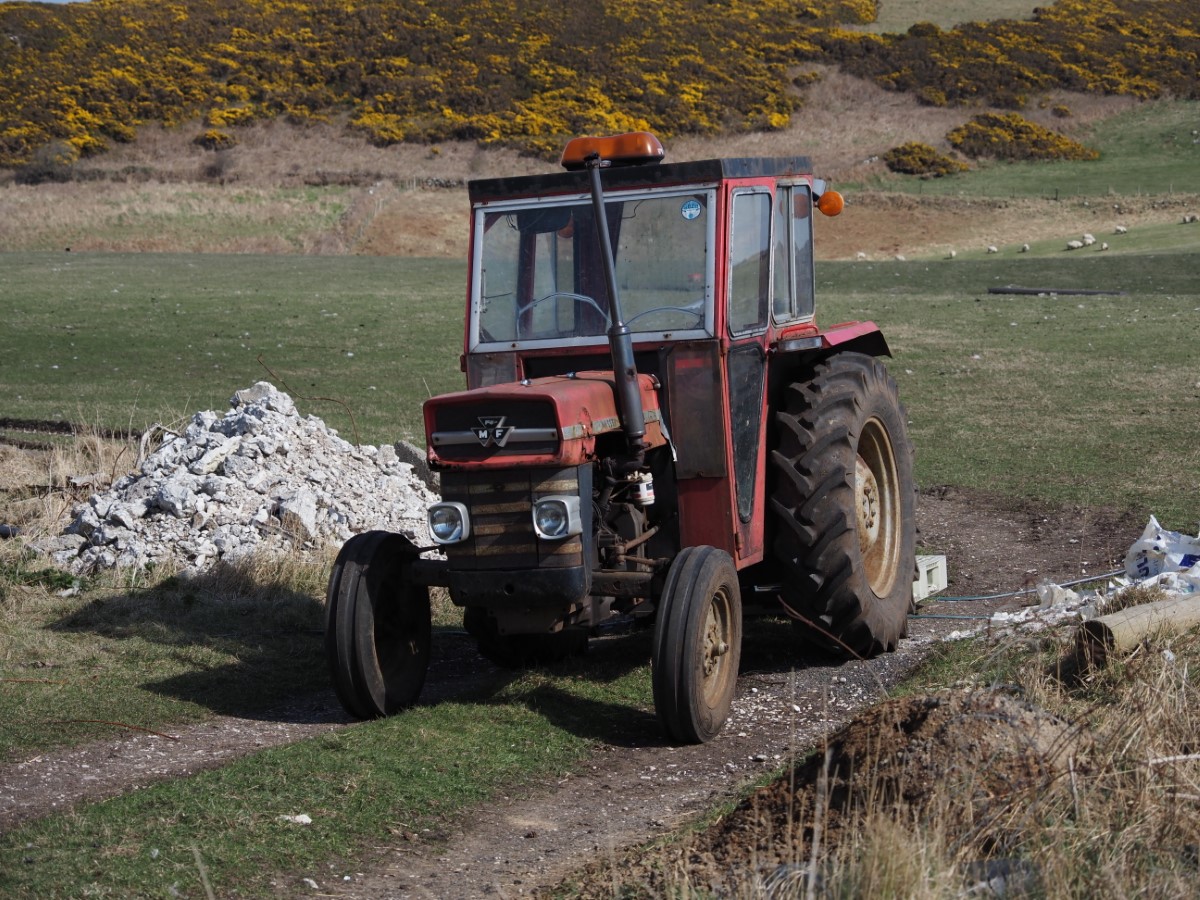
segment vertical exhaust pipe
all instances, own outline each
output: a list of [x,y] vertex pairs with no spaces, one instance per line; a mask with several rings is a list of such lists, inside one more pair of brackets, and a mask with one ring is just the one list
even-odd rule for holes
[[590,173],[593,210],[602,253],[605,275],[610,301],[611,322],[608,335],[613,365],[618,413],[634,464],[631,468],[636,469],[643,465],[645,457],[645,421],[633,352],[631,329],[624,323],[615,271],[615,265],[599,170],[607,164],[597,152],[584,161]]

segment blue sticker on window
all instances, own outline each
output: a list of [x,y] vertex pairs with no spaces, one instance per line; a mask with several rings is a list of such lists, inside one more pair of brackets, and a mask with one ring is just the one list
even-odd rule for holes
[[693,220],[699,217],[702,212],[702,207],[699,201],[691,199],[683,203],[681,207],[681,214],[685,220]]

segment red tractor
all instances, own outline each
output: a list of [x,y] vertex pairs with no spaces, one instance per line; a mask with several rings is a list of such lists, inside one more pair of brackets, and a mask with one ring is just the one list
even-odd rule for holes
[[652,678],[656,712],[670,740],[701,743],[717,735],[728,715],[739,665],[744,607],[776,603],[796,621],[799,643],[864,657],[893,649],[905,632],[914,581],[915,539],[911,448],[895,385],[877,357],[890,354],[880,330],[868,321],[820,329],[814,321],[813,209],[836,216],[843,200],[814,176],[805,157],[720,159],[666,164],[661,143],[647,132],[570,141],[559,173],[471,181],[470,261],[464,355],[467,390],[433,398],[423,405],[429,464],[440,473],[442,498],[427,514],[440,559],[398,534],[374,531],[354,537],[342,548],[329,583],[326,645],[337,693],[349,712],[363,718],[393,714],[417,701],[431,653],[429,586],[445,587],[484,656],[504,666],[555,660],[583,650],[597,625],[617,616],[654,619]]

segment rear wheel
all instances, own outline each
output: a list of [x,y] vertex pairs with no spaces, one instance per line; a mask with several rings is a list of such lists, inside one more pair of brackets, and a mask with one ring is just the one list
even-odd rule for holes
[[325,636],[326,652],[338,697],[347,711],[360,719],[390,715],[415,703],[424,684],[431,651],[431,621],[428,591],[424,586],[413,584],[409,576],[410,562],[418,557],[417,548],[403,535],[374,531],[352,537],[339,552],[328,587]]
[[709,546],[687,547],[673,561],[659,602],[652,660],[653,693],[657,715],[668,737],[683,743],[704,743],[717,735],[728,716],[736,684],[741,648],[742,614],[738,577],[732,558],[725,552]]
[[805,639],[828,650],[865,656],[892,650],[906,632],[915,563],[915,526],[912,457],[905,416],[894,383],[879,360],[857,353],[840,353],[816,365],[809,380],[788,387],[783,408],[776,416],[778,440],[771,459],[774,482],[771,501],[775,522],[774,555],[784,572],[784,602],[808,621],[799,624]]

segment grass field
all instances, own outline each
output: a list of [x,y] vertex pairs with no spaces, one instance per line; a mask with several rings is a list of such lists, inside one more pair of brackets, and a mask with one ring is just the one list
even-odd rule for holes
[[[1063,258],[993,261],[988,259],[879,264],[831,263],[818,268],[819,287],[836,316],[877,319],[889,337],[895,358],[891,364],[908,409],[921,484],[966,485],[1046,503],[1136,509],[1193,532],[1200,517],[1200,488],[1193,477],[1200,468],[1200,387],[1190,335],[1200,323],[1200,286],[1194,278],[1200,255],[1182,253],[1128,257]],[[987,294],[988,288],[1009,285],[1046,289],[1122,291],[1098,296]]]
[[931,3],[927,0],[881,0],[878,4],[877,21],[867,28],[872,31],[883,32],[903,32],[916,22],[931,22],[945,29],[966,22],[1006,18],[1023,19],[1030,18],[1034,10],[1039,4],[1030,0],[1001,0],[987,4],[986,9],[981,9],[979,4],[970,0],[943,0],[937,3]]
[[[1199,252],[1140,253],[899,263],[824,263],[818,267],[820,320],[874,319],[885,329],[895,354],[892,367],[911,415],[921,484],[965,484],[1046,502],[1131,507],[1191,529],[1200,506],[1193,475],[1200,466],[1200,402],[1192,338],[1200,318]],[[7,329],[0,335],[0,388],[6,396],[4,414],[17,418],[52,418],[136,430],[155,422],[178,425],[200,409],[224,410],[233,392],[263,378],[292,393],[302,411],[322,417],[352,441],[376,443],[405,438],[421,443],[420,403],[429,396],[463,386],[458,368],[464,275],[461,264],[445,261],[399,259],[160,255],[11,254],[5,257]],[[987,288],[1014,283],[1028,287],[1122,291],[1108,296],[996,296]]]
[[56,419],[137,430],[155,422],[178,425],[199,409],[226,410],[231,393],[258,380],[270,380],[293,395],[305,412],[321,416],[352,441],[357,424],[359,443],[422,437],[419,403],[427,396],[464,386],[457,359],[466,275],[461,265],[446,262],[359,257],[325,257],[43,253],[0,256],[5,284],[3,302],[6,327],[0,335],[0,388],[5,394],[4,415],[16,418]]

